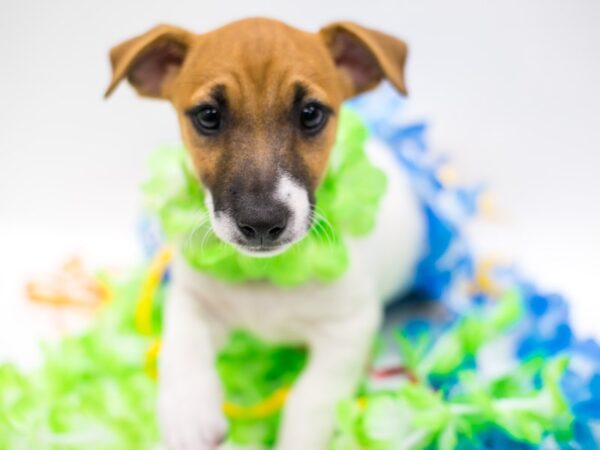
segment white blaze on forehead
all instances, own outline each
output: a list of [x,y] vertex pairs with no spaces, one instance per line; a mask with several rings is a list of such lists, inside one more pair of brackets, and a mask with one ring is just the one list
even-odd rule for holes
[[310,204],[307,189],[297,182],[287,173],[280,171],[279,176],[274,195],[276,199],[286,206],[290,214],[287,226],[286,234],[289,233],[293,235],[295,240],[301,237],[307,231],[310,220]]

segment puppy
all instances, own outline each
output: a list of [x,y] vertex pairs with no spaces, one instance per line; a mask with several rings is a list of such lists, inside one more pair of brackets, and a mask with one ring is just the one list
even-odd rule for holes
[[[252,257],[268,257],[285,251],[303,238],[312,226],[316,190],[325,173],[335,138],[339,108],[344,100],[371,89],[385,78],[401,93],[406,93],[404,74],[407,46],[397,38],[350,23],[334,23],[315,33],[304,32],[274,20],[249,18],[201,35],[164,24],[113,48],[110,54],[113,73],[107,96],[125,77],[141,96],[170,100],[177,113],[184,142],[205,192],[213,230],[220,239]],[[159,418],[164,440],[169,450],[206,450],[216,448],[226,437],[227,425],[222,410],[222,393],[214,365],[215,355],[233,328],[244,328],[265,339],[285,343],[302,343],[309,349],[309,363],[287,399],[277,443],[278,450],[325,450],[333,431],[336,402],[352,395],[364,371],[372,342],[380,324],[383,301],[409,288],[424,241],[424,218],[405,174],[385,147],[369,141],[366,149],[373,163],[385,171],[389,185],[380,207],[375,229],[366,237],[349,241],[351,264],[343,276],[331,284],[314,282],[287,289],[264,282],[227,283],[192,269],[181,257],[176,261],[165,311],[165,321],[159,383]]]

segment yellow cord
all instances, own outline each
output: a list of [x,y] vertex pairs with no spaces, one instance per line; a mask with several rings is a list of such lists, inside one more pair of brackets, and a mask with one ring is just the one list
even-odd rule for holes
[[289,393],[289,388],[285,387],[277,390],[270,395],[270,396],[254,405],[246,407],[237,405],[230,402],[225,402],[223,406],[223,410],[226,416],[233,419],[263,419],[281,410]]
[[152,309],[155,293],[173,256],[173,252],[171,248],[167,247],[163,247],[155,256],[142,283],[140,294],[138,298],[135,314],[135,325],[138,332],[143,335],[149,336],[154,334],[152,323]]
[[157,362],[161,344],[160,339],[156,338],[150,345],[146,352],[145,362],[146,360],[145,368],[146,372],[151,378],[156,380],[158,377]]

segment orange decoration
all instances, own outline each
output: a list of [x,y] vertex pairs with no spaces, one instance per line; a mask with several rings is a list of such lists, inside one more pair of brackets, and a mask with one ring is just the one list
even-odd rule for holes
[[59,271],[44,279],[31,281],[26,286],[27,295],[32,301],[58,307],[75,307],[87,309],[95,309],[110,299],[111,295],[110,288],[95,276],[88,273],[79,258],[73,257],[65,263]]

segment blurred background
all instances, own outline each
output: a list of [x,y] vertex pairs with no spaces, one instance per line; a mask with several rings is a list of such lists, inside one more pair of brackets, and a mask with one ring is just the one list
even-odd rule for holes
[[333,20],[351,20],[399,36],[409,42],[408,84],[410,92],[409,116],[429,121],[431,145],[452,156],[458,171],[466,181],[483,182],[492,191],[496,207],[495,220],[478,223],[473,230],[474,244],[482,253],[514,261],[545,288],[562,292],[572,300],[574,321],[581,335],[600,337],[600,298],[597,284],[600,278],[600,3],[596,0],[508,0],[483,2],[479,0],[370,0],[366,2],[307,0],[295,2],[257,0],[183,1],[105,0],[101,2],[0,0],[0,250],[0,357],[26,354],[39,329],[24,307],[24,284],[27,279],[52,270],[70,255],[80,255],[94,266],[126,265],[140,258],[135,226],[139,216],[139,188],[148,154],[159,144],[179,142],[177,123],[168,103],[138,99],[128,86],[122,85],[108,102],[101,97],[109,79],[108,48],[163,21],[201,32],[238,18],[260,15],[278,18],[296,26],[314,31]]

